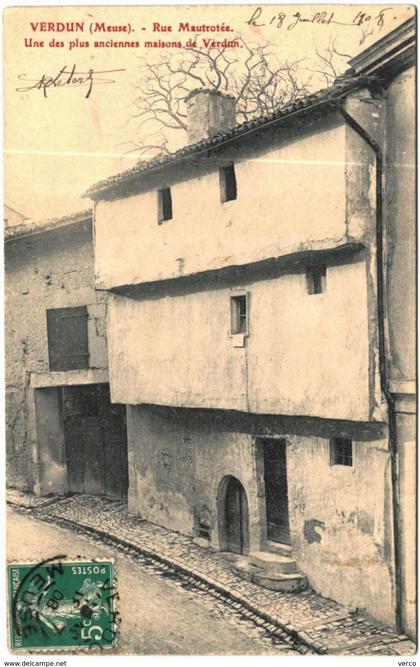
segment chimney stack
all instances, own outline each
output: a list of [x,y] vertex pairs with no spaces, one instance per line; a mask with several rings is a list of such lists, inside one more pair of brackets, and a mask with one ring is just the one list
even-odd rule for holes
[[212,137],[219,133],[231,128],[236,124],[235,113],[235,97],[221,93],[217,90],[201,89],[196,89],[191,92],[186,99],[187,109],[188,143],[193,144],[198,142],[203,139]]

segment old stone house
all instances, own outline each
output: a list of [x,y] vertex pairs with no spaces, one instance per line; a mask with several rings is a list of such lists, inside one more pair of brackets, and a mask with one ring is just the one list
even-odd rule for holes
[[331,87],[248,123],[234,125],[233,98],[204,90],[193,91],[189,99],[189,145],[169,156],[154,159],[92,186],[88,194],[94,202],[96,287],[108,292],[108,348],[111,401],[127,405],[129,510],[151,521],[192,536],[214,548],[244,555],[236,567],[255,581],[262,572],[271,587],[304,585],[305,576],[317,591],[415,634],[415,340],[414,23],[411,19],[351,61],[351,70]]
[[6,376],[6,454],[8,485],[21,490],[32,490],[39,494],[74,492],[103,493],[113,496],[125,496],[127,487],[127,467],[125,411],[121,405],[111,405],[109,398],[106,338],[106,294],[95,291],[91,211],[86,211],[37,226],[29,222],[6,228],[5,256],[6,290],[5,306]]
[[189,145],[170,156],[144,163],[92,187],[94,229],[90,210],[37,226],[24,222],[5,229],[6,315],[7,475],[9,485],[40,494],[74,492],[127,496],[130,512],[200,540],[201,544],[238,554],[237,571],[272,588],[291,589],[310,583],[317,591],[415,635],[415,212],[414,23],[411,19],[351,61],[351,70],[331,87],[247,124],[234,125],[234,99],[201,89],[189,97]]

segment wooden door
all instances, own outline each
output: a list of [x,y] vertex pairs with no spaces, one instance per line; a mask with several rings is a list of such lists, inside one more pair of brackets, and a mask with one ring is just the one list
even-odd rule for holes
[[85,449],[83,445],[85,430],[85,425],[79,420],[68,418],[64,420],[64,428],[67,466],[68,488],[71,493],[84,493],[84,474],[85,464],[84,460],[85,454]]
[[109,407],[104,418],[102,423],[103,431],[103,441],[105,465],[105,483],[106,495],[113,497],[126,497],[128,488],[127,438],[126,431],[125,406],[118,404],[112,404],[108,403]]
[[69,488],[70,492],[105,495],[113,497],[126,497],[128,484],[126,431],[124,415],[124,406],[110,404],[108,384],[62,387],[62,395],[63,415]]
[[235,553],[242,554],[248,552],[248,513],[246,495],[241,483],[236,478],[231,477],[227,484],[225,499],[225,518],[226,546],[227,550]]
[[287,474],[286,444],[284,440],[265,440],[263,444],[264,448],[264,471],[267,525],[267,535],[268,539],[285,544],[290,544],[288,499]]

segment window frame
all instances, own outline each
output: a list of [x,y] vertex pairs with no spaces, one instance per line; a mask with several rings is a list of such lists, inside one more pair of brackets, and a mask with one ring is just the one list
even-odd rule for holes
[[219,180],[220,194],[221,204],[225,203],[229,201],[233,201],[237,199],[238,193],[236,174],[235,169],[235,165],[232,161],[232,163],[219,167]]
[[305,271],[306,285],[308,295],[317,295],[326,293],[327,289],[327,266],[324,264],[315,264],[307,267]]
[[[242,335],[249,336],[249,302],[250,304],[249,292],[241,292],[230,294],[229,298],[230,316],[230,336]],[[245,304],[245,316],[241,315],[240,310],[240,303],[243,303],[243,299]],[[241,330],[241,317],[244,317],[243,321],[244,325],[244,330]]]
[[[329,442],[330,444],[330,466],[338,466],[353,469],[355,461],[354,452],[354,443],[351,438],[339,436],[341,437],[332,437]],[[336,450],[340,447],[350,447],[350,455]],[[345,458],[346,459],[351,462],[344,462]]]
[[[171,187],[167,186],[158,189],[157,193],[158,205],[158,223],[159,225],[163,224],[168,221],[173,219],[173,209],[172,194]],[[169,194],[168,200],[165,201],[165,193]],[[166,207],[170,207],[168,211],[166,211]]]

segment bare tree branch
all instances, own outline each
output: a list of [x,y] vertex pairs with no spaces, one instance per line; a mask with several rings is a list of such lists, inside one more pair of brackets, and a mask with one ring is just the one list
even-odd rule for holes
[[338,50],[336,45],[337,37],[330,39],[328,46],[321,51],[317,48],[315,49],[316,57],[314,62],[315,68],[309,70],[313,73],[321,76],[324,80],[327,86],[332,85],[335,80],[345,67],[351,56],[347,54],[343,53]]
[[329,85],[337,76],[347,55],[338,51],[335,38],[323,51],[317,49],[312,69],[303,67],[301,59],[293,62],[280,61],[276,53],[276,46],[269,42],[257,45],[249,44],[239,35],[236,39],[243,49],[209,47],[205,49],[184,47],[177,52],[168,52],[152,58],[148,55],[140,58],[140,69],[141,81],[134,88],[136,96],[131,105],[132,111],[128,123],[134,123],[130,152],[138,152],[139,157],[168,153],[170,140],[179,130],[186,131],[187,106],[186,99],[193,89],[204,88],[225,92],[236,99],[236,122],[247,121],[257,116],[271,113],[283,105],[296,100],[308,93],[312,86],[312,76],[305,75],[305,71]]

